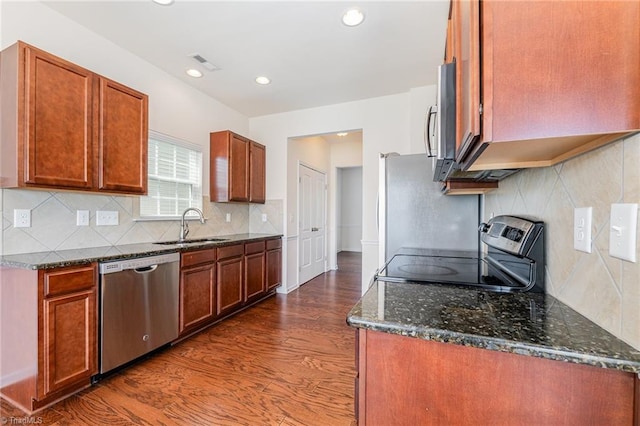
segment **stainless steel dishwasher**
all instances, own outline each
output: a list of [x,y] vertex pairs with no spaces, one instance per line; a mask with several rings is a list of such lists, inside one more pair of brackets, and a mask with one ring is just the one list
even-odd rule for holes
[[100,374],[105,373],[166,344],[178,337],[179,281],[179,265],[180,255],[176,253],[101,263],[99,267],[100,273]]

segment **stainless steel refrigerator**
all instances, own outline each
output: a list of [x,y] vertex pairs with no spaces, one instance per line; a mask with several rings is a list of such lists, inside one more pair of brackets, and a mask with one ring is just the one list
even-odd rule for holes
[[378,220],[380,252],[378,266],[382,265],[402,247],[449,249],[479,251],[478,227],[480,222],[480,195],[443,195],[440,190],[441,183],[433,182],[433,161],[424,154],[408,155],[393,154],[380,154],[380,174]]

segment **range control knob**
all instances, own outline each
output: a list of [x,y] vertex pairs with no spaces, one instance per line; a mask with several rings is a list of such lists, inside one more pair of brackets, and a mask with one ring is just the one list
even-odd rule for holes
[[483,233],[487,233],[490,227],[491,226],[486,223],[481,223],[479,226],[478,230]]

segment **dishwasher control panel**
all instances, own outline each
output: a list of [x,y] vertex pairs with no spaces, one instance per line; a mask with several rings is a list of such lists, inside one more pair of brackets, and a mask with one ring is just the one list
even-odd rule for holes
[[100,263],[99,268],[99,273],[102,275],[128,270],[142,268],[160,264],[179,261],[180,257],[180,253],[171,253],[167,254],[140,258],[137,258]]

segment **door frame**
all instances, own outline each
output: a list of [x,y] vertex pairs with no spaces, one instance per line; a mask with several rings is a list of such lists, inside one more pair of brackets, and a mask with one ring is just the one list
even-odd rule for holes
[[324,176],[324,189],[323,193],[324,201],[324,211],[323,213],[324,221],[323,225],[325,234],[324,245],[324,258],[323,273],[328,271],[328,259],[327,255],[328,247],[328,234],[327,229],[328,215],[327,217],[328,209],[328,178],[327,173],[303,161],[298,160],[296,171],[297,177],[297,223],[296,227],[298,236],[297,249],[298,254],[296,259],[297,283],[297,288],[302,285],[300,272],[301,258],[302,254],[300,248],[300,244],[302,236],[301,229],[301,199],[300,195],[301,187],[301,180],[300,167],[302,166],[321,174]]

